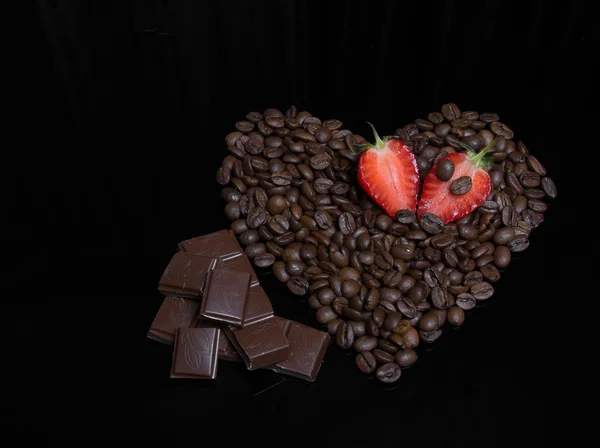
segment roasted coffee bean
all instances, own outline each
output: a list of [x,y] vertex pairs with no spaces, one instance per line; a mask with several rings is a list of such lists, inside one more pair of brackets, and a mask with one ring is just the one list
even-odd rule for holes
[[372,320],[368,320],[366,323],[366,328],[367,334],[376,338],[380,336],[380,330]]
[[447,181],[453,176],[455,167],[454,163],[449,159],[442,159],[437,163],[436,168],[436,175],[439,179],[443,181]]
[[282,235],[288,231],[289,227],[289,221],[285,219],[282,215],[276,215],[269,218],[267,222],[267,226],[271,232],[275,235]]
[[391,362],[382,365],[377,369],[376,374],[376,378],[384,384],[388,384],[396,382],[400,379],[401,375],[401,369],[396,363]]
[[364,335],[355,339],[353,346],[356,351],[358,352],[371,351],[377,347],[377,338],[368,335]]
[[434,124],[429,121],[421,119],[418,119],[414,122],[420,131],[432,131],[434,128]]
[[239,237],[240,242],[244,245],[247,246],[256,243],[260,240],[260,237],[257,231],[253,229],[249,229],[249,230],[244,231]]
[[463,279],[463,285],[468,286],[472,286],[483,281],[483,275],[478,271],[472,271],[465,275]]
[[442,138],[449,134],[451,127],[449,124],[445,123],[439,123],[441,124],[437,124],[434,128],[434,132],[438,137]]
[[427,235],[423,230],[415,229],[416,230],[411,230],[407,232],[404,236],[409,240],[416,241],[423,241],[427,239]]
[[265,244],[267,251],[277,257],[281,257],[283,253],[283,248],[272,241],[267,241]]
[[339,326],[337,330],[336,338],[336,342],[338,346],[344,349],[349,349],[354,343],[354,333],[350,324],[346,322],[342,322]]
[[240,218],[240,207],[239,202],[235,201],[227,203],[224,210],[226,217],[232,221],[234,221]]
[[394,358],[397,365],[402,368],[407,368],[411,366],[417,362],[418,356],[415,350],[410,348],[402,350],[395,353]]
[[445,143],[449,146],[457,150],[460,149],[460,145],[461,139],[451,134],[447,134],[444,138]]
[[[321,279],[312,282],[309,287],[308,292],[312,294],[323,289],[328,287],[329,283],[328,279]],[[306,272],[305,270],[305,275],[308,270],[308,268]]]
[[400,322],[402,319],[402,314],[398,312],[390,312],[385,318],[383,324],[383,328],[389,331],[393,331]]
[[440,233],[431,237],[430,242],[434,249],[444,249],[450,246],[454,243],[454,237],[449,232],[443,232],[445,233]]
[[380,269],[384,270],[388,270],[392,268],[394,262],[394,258],[390,253],[386,252],[381,252],[376,255],[374,259],[375,265],[377,265]]
[[449,305],[447,292],[440,286],[434,286],[431,291],[431,300],[434,307],[438,309],[446,309]]
[[330,335],[336,335],[339,327],[344,321],[339,318],[337,318],[327,323],[327,330]]
[[363,320],[363,314],[359,311],[354,309],[347,306],[342,308],[342,315],[351,320],[359,321]]
[[356,280],[350,279],[348,280],[344,280],[341,285],[342,295],[348,299],[349,299],[353,296],[359,293],[360,289],[360,285],[359,284]]
[[429,213],[425,213],[419,220],[419,224],[421,228],[426,232],[433,235],[440,233],[444,230],[444,224],[441,218],[435,215]]
[[265,268],[271,266],[275,261],[275,257],[273,254],[269,253],[261,253],[254,255],[253,261],[256,266],[260,268]]
[[324,324],[328,323],[328,322],[337,318],[337,315],[330,306],[322,306],[317,310],[316,314],[316,318],[319,323]]
[[515,236],[513,240],[509,243],[508,242],[508,246],[511,252],[521,252],[525,250],[529,245],[529,240],[527,236],[522,234],[520,234]]
[[290,276],[301,276],[305,270],[307,266],[306,265],[303,261],[298,261],[292,260],[294,261],[288,261],[286,264],[286,269]]
[[430,311],[424,314],[421,318],[419,322],[419,328],[424,331],[432,331],[440,327],[440,322],[437,315],[434,312]]
[[541,179],[540,175],[533,171],[525,171],[520,174],[519,178],[520,182],[524,187],[529,188],[538,187],[541,183]]
[[470,191],[472,187],[472,180],[470,176],[462,176],[454,180],[450,185],[450,190],[452,194],[457,195],[463,195]]
[[488,253],[477,258],[476,263],[476,267],[480,269],[493,261],[493,257],[494,256],[489,253]]
[[450,122],[459,118],[461,114],[461,112],[457,105],[453,103],[447,103],[449,104],[444,104],[442,107],[441,112],[446,121]]
[[353,233],[356,229],[356,223],[354,217],[349,212],[345,212],[338,218],[338,226],[344,235],[349,235]]
[[302,277],[298,276],[292,276],[287,282],[287,287],[293,294],[298,295],[303,295],[307,292],[309,285],[308,281]]
[[470,224],[466,224],[468,225],[460,225],[458,226],[458,230],[459,236],[463,239],[468,241],[477,239],[478,233],[478,232],[475,226]]
[[486,264],[486,265],[481,267],[480,270],[483,276],[487,281],[491,282],[495,282],[499,280],[500,278],[500,274],[498,270],[494,265],[490,264]]
[[396,218],[398,222],[404,224],[408,224],[412,223],[416,221],[416,216],[414,212],[410,210],[399,210],[396,215]]
[[263,207],[258,206],[249,211],[248,215],[246,219],[247,224],[251,229],[255,229],[261,226],[266,222],[268,217],[267,213]]
[[310,158],[310,164],[313,169],[318,170],[324,170],[330,166],[332,158],[326,153],[320,153],[315,155]]
[[375,370],[377,366],[377,362],[375,358],[372,353],[368,351],[360,352],[356,357],[356,364],[358,368],[362,373],[369,374]]
[[545,195],[552,199],[556,198],[557,194],[557,190],[555,185],[553,181],[548,177],[543,177],[541,180],[541,185],[543,192],[544,190]]
[[526,159],[527,166],[533,171],[536,173],[541,176],[545,176],[547,172],[545,168],[544,167],[535,156],[529,155]]
[[506,245],[510,243],[515,237],[515,233],[513,227],[504,227],[497,230],[494,235],[493,240],[495,244],[500,245]]
[[240,201],[241,197],[242,197],[241,193],[237,190],[228,186],[221,191],[221,195],[224,200],[228,202],[236,201]]
[[379,295],[379,290],[374,288],[370,288],[368,291],[367,295],[364,302],[364,306],[365,310],[370,311],[374,310],[378,305],[379,303],[380,293]]
[[514,137],[514,133],[509,127],[502,123],[497,121],[494,122],[490,124],[490,129],[495,135],[504,137],[507,139],[511,139]]
[[504,182],[504,174],[505,173],[500,170],[496,169],[492,169],[489,173],[493,189],[494,188],[500,188]]
[[273,238],[273,241],[277,244],[284,247],[293,242],[295,238],[295,236],[293,232],[287,232],[282,235],[277,236]]
[[493,294],[494,290],[493,286],[489,283],[484,281],[471,286],[470,292],[473,297],[478,300],[486,300],[490,298]]
[[450,325],[457,326],[461,326],[464,322],[465,316],[464,312],[462,308],[458,306],[453,306],[448,309],[447,320]]
[[292,176],[291,175],[288,171],[284,170],[277,170],[272,173],[271,177],[271,181],[276,185],[281,186],[285,186],[290,184],[292,180]]
[[[525,156],[519,152],[513,150],[512,152],[508,152],[508,160],[510,160],[513,164],[517,165],[525,162]],[[517,175],[521,173],[516,173]],[[527,167],[523,167],[523,169],[525,168]]]
[[499,115],[495,113],[491,113],[485,112],[480,114],[479,119],[485,123],[490,123],[495,122],[499,120]]
[[473,309],[476,305],[476,299],[471,294],[467,293],[462,293],[457,295],[456,300],[456,306],[464,310],[469,310]]
[[503,208],[501,214],[501,220],[503,225],[512,227],[516,226],[518,219],[518,213],[512,206],[508,206]]
[[511,251],[508,247],[504,246],[500,246],[495,249],[494,254],[494,262],[497,267],[501,268],[505,268],[510,264],[511,258]]
[[379,348],[375,348],[372,352],[375,358],[378,362],[378,363],[383,364],[394,362],[394,355],[391,354],[386,351]]
[[391,254],[394,258],[398,258],[405,261],[411,261],[415,256],[414,247],[409,244],[400,244],[398,245],[394,245],[391,249]]
[[349,300],[344,297],[338,296],[337,298],[336,296],[332,303],[332,307],[337,314],[341,316],[343,314],[342,312],[343,308],[349,306]]
[[247,224],[245,219],[239,219],[232,222],[231,227],[232,231],[237,235],[240,235],[245,232],[248,228]]
[[458,295],[460,294],[467,293],[469,289],[469,287],[468,286],[458,285],[451,285],[447,287],[448,292],[454,295]]
[[317,297],[319,301],[322,305],[330,305],[334,302],[336,298],[335,294],[331,288],[321,288],[317,293]]
[[442,333],[442,329],[438,329],[430,332],[423,331],[419,331],[419,335],[421,340],[422,340],[426,343],[432,343],[436,341],[440,337]]

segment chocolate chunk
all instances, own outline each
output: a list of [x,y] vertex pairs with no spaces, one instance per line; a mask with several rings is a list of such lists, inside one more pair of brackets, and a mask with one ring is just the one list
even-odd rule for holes
[[181,251],[209,257],[225,257],[236,253],[243,252],[235,237],[234,233],[230,230],[223,230],[180,242],[178,246]]
[[244,317],[247,299],[250,286],[250,275],[244,272],[240,272],[218,269],[214,269],[209,274],[207,279],[205,292],[199,312],[200,316],[228,323],[237,326],[241,326]]
[[200,301],[172,296],[167,296],[164,300],[148,332],[147,337],[168,344],[173,344],[176,332],[178,328],[188,328],[194,326],[195,317],[200,306]]
[[222,330],[219,337],[218,359],[223,360],[237,362],[243,362],[243,358],[241,356]]
[[190,298],[199,298],[203,291],[207,274],[215,265],[217,259],[182,252],[178,252],[172,258],[164,272],[159,282],[159,291],[165,295],[175,295]]
[[244,360],[249,370],[254,370],[287,359],[289,354],[289,344],[285,336],[285,328],[286,322],[280,322],[280,318],[274,317],[244,328],[224,327],[224,330],[230,340]]
[[250,263],[250,262],[244,252],[240,252],[226,256],[218,258],[215,268],[232,272],[245,272],[251,276],[251,286],[259,285],[259,280]]
[[259,286],[255,286],[250,288],[247,301],[246,308],[242,324],[242,328],[273,317],[273,308],[271,303],[263,288]]
[[[283,329],[286,329],[286,335],[289,345],[289,354],[287,359],[276,363],[268,368],[277,372],[306,380],[311,382],[315,381],[321,366],[325,353],[330,341],[330,336],[325,332],[288,320],[287,322],[279,322]],[[279,318],[278,321],[284,321],[284,319]]]
[[182,328],[177,330],[173,355],[173,362],[170,378],[203,379],[215,379],[217,371],[217,359],[220,330],[217,328]]

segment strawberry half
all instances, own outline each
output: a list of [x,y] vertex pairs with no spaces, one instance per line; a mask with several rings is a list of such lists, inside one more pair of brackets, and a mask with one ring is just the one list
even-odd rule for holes
[[[466,153],[453,153],[438,160],[425,178],[418,207],[418,216],[421,217],[425,213],[430,213],[439,216],[445,224],[456,220],[470,213],[485,202],[491,191],[491,180],[487,170],[489,162],[485,157],[486,153],[496,144],[494,140],[478,154],[466,145],[460,144],[469,151]],[[470,176],[472,183],[472,187],[467,193],[460,195],[453,194],[450,189],[451,182],[463,176]],[[437,163],[445,159],[449,159],[455,164],[454,172],[451,178],[445,181],[440,180],[436,174]]]
[[361,156],[358,166],[358,179],[361,186],[377,204],[383,208],[388,215],[395,219],[398,210],[416,210],[419,181],[418,169],[414,153],[402,141],[388,137],[381,139],[372,125],[376,143],[368,146]]

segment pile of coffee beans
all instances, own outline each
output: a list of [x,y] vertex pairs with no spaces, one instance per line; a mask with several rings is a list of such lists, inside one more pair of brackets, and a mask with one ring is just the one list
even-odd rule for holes
[[[464,151],[465,144],[476,151],[497,140],[490,154],[494,162],[489,172],[493,189],[486,202],[472,213],[447,226],[436,215],[424,214],[419,220],[412,211],[402,210],[393,218],[384,213],[357,184],[356,166],[359,156],[357,145],[364,144],[366,139],[344,128],[341,121],[334,119],[323,121],[306,111],[297,111],[294,105],[284,113],[274,108],[248,114],[224,140],[229,151],[217,173],[217,182],[221,184],[226,216],[232,221],[231,227],[256,267],[267,268],[296,295],[309,295],[308,303],[341,348],[356,350],[356,366],[367,375],[373,373],[383,383],[393,383],[401,377],[401,369],[415,364],[419,342],[431,343],[439,338],[445,325],[462,326],[466,312],[493,296],[494,284],[511,261],[511,254],[528,248],[530,231],[543,222],[547,205],[544,199],[557,197],[556,187],[537,158],[531,155],[522,141],[513,141],[514,133],[495,113],[462,112],[456,104],[445,104],[442,109],[397,130],[394,137],[401,139],[414,151],[422,181],[437,160],[450,153]],[[439,164],[438,175],[450,179],[454,167]],[[469,190],[470,183],[460,181],[454,187],[458,193]]]

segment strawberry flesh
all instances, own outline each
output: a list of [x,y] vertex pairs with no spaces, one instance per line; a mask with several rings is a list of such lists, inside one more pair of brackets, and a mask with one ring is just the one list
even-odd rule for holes
[[362,154],[358,167],[358,179],[361,186],[388,215],[394,218],[399,210],[416,210],[419,181],[418,169],[414,153],[401,141],[394,139],[384,139],[382,142],[376,134],[377,143]]
[[[429,172],[424,181],[418,208],[418,216],[420,217],[425,213],[431,213],[440,217],[445,224],[454,221],[470,213],[485,202],[491,192],[491,181],[487,171],[473,163],[465,153],[453,153],[438,160]],[[450,190],[450,184],[461,176],[469,176],[472,180],[472,188],[466,193],[462,195],[455,195]],[[437,164],[443,159],[449,159],[454,163],[455,169],[451,178],[446,181],[440,180],[436,175]]]

